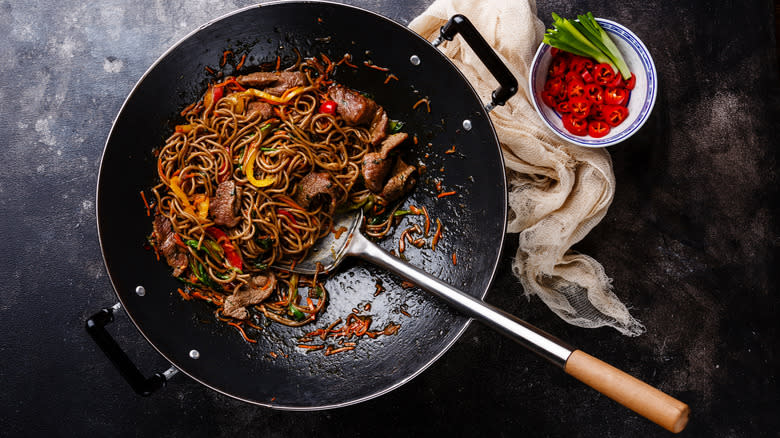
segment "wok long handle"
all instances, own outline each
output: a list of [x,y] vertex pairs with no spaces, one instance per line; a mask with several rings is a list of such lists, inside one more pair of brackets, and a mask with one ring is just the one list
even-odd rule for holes
[[102,309],[90,317],[86,322],[85,327],[87,331],[124,378],[137,394],[144,396],[148,396],[165,385],[170,378],[179,371],[173,367],[162,373],[156,373],[148,378],[143,375],[106,329],[106,325],[114,321],[114,311],[119,309],[118,302],[115,306]]
[[509,69],[503,62],[470,21],[464,15],[458,14],[450,18],[440,30],[440,35],[433,43],[434,47],[440,45],[444,40],[451,41],[459,33],[499,83],[499,87],[492,92],[492,102],[487,106],[488,112],[498,105],[502,105],[518,91],[518,84],[516,79]]
[[574,349],[559,339],[506,312],[469,295],[388,253],[356,231],[352,237],[347,249],[347,255],[358,257],[397,274],[421,288],[442,299],[459,311],[482,322],[490,327],[516,341],[560,367],[567,373],[612,399],[670,431],[677,433],[685,427],[688,421],[689,409],[687,405],[634,377],[579,350]]

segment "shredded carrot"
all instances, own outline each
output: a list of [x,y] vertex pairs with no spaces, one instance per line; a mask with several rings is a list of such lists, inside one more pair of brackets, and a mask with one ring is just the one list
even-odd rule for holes
[[147,216],[149,217],[151,214],[151,209],[149,204],[148,203],[143,190],[141,190],[140,193],[141,196],[146,209]]
[[347,228],[342,226],[335,230],[333,231],[335,239],[339,239],[342,234],[347,231]]
[[398,81],[398,77],[393,74],[388,74],[384,82],[384,84],[390,83],[389,82],[390,80],[394,80]]
[[452,259],[453,265],[457,265],[457,256],[455,252],[453,252],[452,257]]
[[384,291],[384,289],[382,285],[378,283],[376,285],[376,291],[374,292],[374,296],[378,296],[380,293]]
[[244,339],[248,342],[253,343],[257,343],[257,341],[248,337],[246,333],[241,325],[237,323],[231,321],[226,324],[236,327],[242,335]]
[[174,239],[176,244],[179,246],[183,248],[186,248],[186,246],[179,235],[180,234],[174,234]]
[[442,188],[442,184],[441,180],[437,180],[435,184],[436,190],[437,192],[441,192]]
[[413,105],[413,109],[417,109],[417,107],[424,103],[425,103],[427,110],[428,113],[430,113],[430,103],[428,99],[429,98],[422,98]]
[[415,287],[415,284],[408,281],[402,281],[401,283],[401,287],[404,289],[409,289],[407,288]]
[[271,357],[276,358],[279,356],[273,351],[270,351],[269,354]]
[[279,72],[281,64],[281,58],[279,54],[277,57],[276,63],[276,67],[275,71]]
[[324,353],[326,356],[334,354],[345,351],[353,350],[356,348],[353,346],[348,346],[337,348],[334,349],[332,346],[328,346],[328,347]]
[[236,65],[236,70],[240,70],[242,68],[247,56],[248,55],[244,54],[241,59],[237,66]]
[[177,291],[181,296],[184,300],[188,300],[188,301],[192,299],[189,295],[184,292],[181,288],[177,288]]
[[455,145],[452,145],[452,147],[446,151],[445,150],[445,154],[451,154],[455,153]]
[[297,347],[310,350],[319,350],[325,347],[324,345],[312,345],[302,344],[298,344]]
[[413,138],[413,142],[416,146],[418,143],[418,138],[416,134],[414,134]]
[[364,306],[364,310],[366,311],[370,311],[371,309],[371,305],[370,303],[366,303]]
[[437,198],[442,198],[448,196],[454,195],[458,192],[454,191],[450,191],[446,192],[438,193]]
[[410,206],[409,207],[409,211],[413,214],[417,215],[421,215],[422,213],[420,209],[413,205],[412,205]]
[[409,317],[411,317],[411,315],[406,311],[402,308],[399,308],[400,313],[401,313],[406,316]]
[[220,65],[222,68],[226,64],[228,55],[232,55],[234,53],[230,50],[225,50],[223,53],[222,59]]
[[357,69],[358,67],[350,62],[352,58],[352,54],[346,53],[340,61],[335,64],[339,65],[343,63],[349,66],[350,67]]
[[207,73],[208,71],[208,73],[213,75],[215,73],[214,70],[213,70],[207,66],[204,67],[204,68]]
[[423,205],[422,210],[422,211],[425,217],[425,231],[424,233],[426,237],[428,236],[430,228],[430,218],[426,207],[424,206]]
[[374,64],[368,61],[364,61],[364,65],[370,68],[381,71],[386,72],[390,70],[389,68],[381,67]]
[[442,234],[442,224],[438,217],[436,220],[437,227],[432,240],[432,250],[434,250],[435,252],[436,246],[441,238]]

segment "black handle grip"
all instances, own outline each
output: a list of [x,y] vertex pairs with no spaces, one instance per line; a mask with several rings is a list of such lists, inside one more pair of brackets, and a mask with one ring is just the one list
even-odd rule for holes
[[144,396],[148,396],[158,389],[164,386],[167,379],[163,373],[157,373],[148,378],[144,377],[131,360],[104,327],[114,320],[113,313],[115,308],[104,308],[95,314],[86,321],[86,329],[93,339],[114,365],[123,377],[130,385],[137,394]]
[[485,40],[469,20],[465,16],[458,14],[452,17],[440,30],[440,38],[448,41],[452,41],[455,35],[460,33],[466,42],[472,49],[499,83],[499,87],[491,93],[492,100],[488,110],[498,105],[502,105],[517,92],[518,88],[517,80],[491,47]]

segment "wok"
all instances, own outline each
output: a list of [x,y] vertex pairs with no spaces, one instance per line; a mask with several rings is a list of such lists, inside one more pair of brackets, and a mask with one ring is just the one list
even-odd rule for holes
[[[441,218],[446,232],[436,251],[409,247],[404,254],[409,263],[422,268],[476,298],[482,298],[490,286],[502,248],[506,218],[507,194],[502,157],[496,135],[480,98],[453,64],[429,43],[401,25],[373,13],[353,7],[323,2],[282,2],[242,9],[202,26],[163,54],[139,81],[122,106],[105,145],[97,186],[97,220],[103,259],[121,305],[148,342],[177,369],[214,390],[245,401],[274,408],[294,410],[321,409],[352,404],[380,395],[410,380],[443,354],[462,334],[470,321],[433,297],[401,288],[401,280],[373,267],[354,262],[344,264],[325,284],[331,295],[325,311],[316,324],[296,329],[274,324],[248,334],[259,342],[248,344],[234,328],[215,320],[214,309],[206,303],[182,300],[176,290],[182,285],[171,276],[169,267],[144,246],[152,227],[138,192],[154,186],[156,160],[152,150],[164,142],[184,107],[198,99],[214,76],[207,69],[231,76],[242,55],[247,54],[241,72],[250,72],[281,57],[282,66],[294,63],[298,50],[304,57],[324,54],[335,61],[349,53],[356,68],[340,66],[335,77],[338,82],[373,95],[392,118],[405,121],[405,131],[418,137],[418,145],[405,151],[407,162],[422,162],[427,169],[406,203],[426,207],[432,218]],[[328,356],[298,349],[296,340],[306,332],[347,316],[353,308],[362,308],[371,302],[372,328],[383,328],[390,322],[402,324],[397,335],[361,340],[355,350]],[[112,320],[114,308],[101,311],[87,323],[91,333],[139,393],[147,394],[164,383],[166,374],[144,378],[102,327]],[[493,71],[499,73],[499,85],[490,104],[501,104],[517,90],[513,77],[492,52],[481,52],[488,45],[468,34]],[[458,195],[437,199],[435,181],[440,180]],[[402,225],[380,244],[390,251],[397,241]],[[430,114],[424,105],[413,106],[423,97],[430,101]],[[390,71],[386,72],[363,65],[364,60]],[[375,297],[376,283],[382,284],[385,291]],[[230,50],[225,66],[219,67],[226,50]],[[399,79],[385,83],[389,72]],[[452,263],[452,254],[457,253],[457,266]],[[455,154],[443,153],[455,145]],[[458,20],[453,30],[464,29]]]
[[[198,99],[214,76],[235,74],[238,63],[247,71],[280,61],[290,65],[297,57],[324,54],[333,60],[351,54],[351,64],[344,64],[335,74],[336,81],[372,95],[392,118],[405,121],[404,130],[419,140],[407,153],[406,162],[421,162],[426,169],[407,203],[426,208],[432,218],[440,218],[447,231],[435,251],[410,247],[403,253],[405,260],[438,278],[428,290],[453,290],[441,296],[453,305],[528,346],[585,383],[676,433],[687,423],[687,405],[481,301],[491,284],[502,248],[506,218],[506,182],[499,143],[487,112],[516,93],[516,80],[464,16],[454,16],[443,28],[437,43],[461,33],[500,83],[487,107],[457,69],[434,46],[396,22],[357,8],[322,2],[286,2],[246,8],[207,24],[171,48],[150,68],[127,98],[114,124],[104,150],[97,188],[97,221],[104,260],[119,301],[144,337],[174,366],[167,372],[145,379],[104,329],[118,306],[101,311],[86,322],[88,330],[139,394],[149,394],[178,369],[206,386],[240,400],[280,409],[307,410],[344,406],[380,395],[410,380],[443,354],[464,331],[470,320],[429,295],[405,290],[398,279],[375,268],[354,262],[343,265],[325,283],[331,298],[319,321],[324,326],[370,304],[373,328],[401,323],[398,335],[360,340],[357,349],[330,356],[299,349],[297,339],[317,327],[292,328],[273,323],[251,335],[258,341],[250,344],[231,327],[215,320],[214,308],[205,303],[182,300],[176,291],[181,285],[170,274],[170,268],[143,247],[152,225],[138,193],[155,185],[156,161],[152,151],[169,135],[181,109]],[[381,244],[390,251],[406,226],[401,225]],[[437,181],[456,195],[438,199]],[[398,265],[397,272],[413,272],[391,257],[384,266]],[[375,297],[378,282],[385,292]],[[419,104],[424,97],[431,106]]]

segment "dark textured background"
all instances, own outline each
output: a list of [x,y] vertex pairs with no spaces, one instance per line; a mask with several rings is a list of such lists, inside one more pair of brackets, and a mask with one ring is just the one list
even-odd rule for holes
[[[184,376],[177,376],[165,389],[146,399],[135,396],[84,332],[83,322],[92,312],[117,301],[102,263],[95,223],[95,186],[101,151],[115,114],[135,82],[165,49],[204,22],[250,2],[115,1],[0,1],[0,120],[3,162],[0,185],[3,290],[0,294],[0,435],[126,436],[415,436],[432,433],[454,436],[663,436],[667,433],[585,387],[537,357],[475,323],[453,348],[425,372],[389,395],[350,407],[315,413],[280,412],[245,404],[211,391]],[[630,27],[650,49],[660,75],[660,92],[651,120],[633,138],[611,149],[617,180],[617,194],[606,218],[576,249],[596,257],[614,280],[615,292],[648,328],[639,338],[625,338],[612,329],[582,329],[565,325],[536,299],[527,302],[509,267],[517,242],[509,235],[497,278],[486,299],[689,403],[694,414],[684,436],[778,437],[780,398],[777,381],[778,243],[777,204],[778,66],[773,2],[539,1],[539,14],[548,25],[551,10],[567,16],[587,10]],[[148,374],[168,367],[121,313],[110,330]],[[425,9],[429,1],[372,0],[350,2],[406,23]]]

